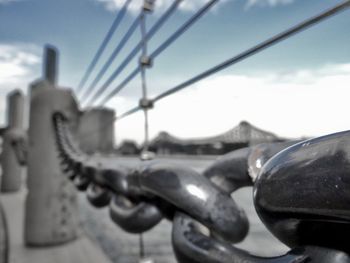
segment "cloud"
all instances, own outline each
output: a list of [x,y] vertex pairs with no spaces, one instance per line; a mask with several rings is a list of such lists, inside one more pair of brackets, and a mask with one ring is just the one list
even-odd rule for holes
[[[189,12],[197,10],[205,4],[209,0],[185,0],[180,4],[179,8],[180,10],[185,12]],[[125,0],[96,0],[99,2],[103,3],[108,10],[113,11],[121,9],[125,2]],[[156,3],[156,9],[155,7],[156,12],[161,11],[162,11],[171,5],[174,1],[175,0],[158,0],[154,3]],[[139,12],[143,3],[144,0],[135,0],[130,3],[129,7],[129,11],[134,14]],[[221,4],[231,0],[223,0],[219,2],[221,3]]]
[[0,110],[0,123],[4,123],[4,109],[6,94],[10,92],[13,88],[18,88],[24,91],[26,91],[28,84],[35,79],[38,75],[40,59],[39,54],[39,48],[32,45],[24,44],[0,44],[0,104],[4,106]]
[[0,0],[0,5],[4,4],[8,4],[13,2],[17,2],[21,0]]
[[[182,138],[203,137],[219,134],[235,126],[242,120],[246,120],[259,127],[276,133],[282,136],[294,138],[302,136],[316,136],[350,129],[350,122],[348,118],[350,90],[348,84],[350,80],[350,63],[346,64],[328,65],[313,69],[305,69],[292,72],[265,72],[255,75],[225,75],[213,77],[199,83],[191,88],[178,93],[157,103],[150,113],[150,133],[151,137],[164,130]],[[141,143],[143,139],[143,113],[138,113],[116,123],[116,136],[119,142],[123,139],[128,138],[135,139]],[[109,106],[115,106],[120,114],[138,104],[136,98],[120,97],[110,102]]]
[[293,3],[296,0],[247,0],[247,4],[246,7],[259,6],[269,6],[274,7],[278,5],[285,5]]
[[[255,6],[267,6],[274,7],[278,5],[285,5],[293,3],[296,0],[244,0],[246,3],[246,9]],[[189,0],[191,1],[186,0],[181,3],[179,7],[180,10],[186,12],[192,12],[197,10],[209,1],[207,0]],[[96,0],[101,3],[110,11],[115,11],[121,9],[125,2],[125,0]],[[130,3],[128,10],[132,13],[135,14],[139,12],[141,8],[142,4],[144,0],[135,0]],[[168,7],[175,0],[156,0],[156,12],[162,11]],[[226,3],[236,1],[234,0],[220,0],[217,5],[221,5]]]

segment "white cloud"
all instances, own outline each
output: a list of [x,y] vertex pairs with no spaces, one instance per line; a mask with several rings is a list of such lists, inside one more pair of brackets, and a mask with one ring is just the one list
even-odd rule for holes
[[35,79],[38,75],[38,65],[40,61],[39,53],[39,49],[33,45],[21,44],[0,44],[0,104],[3,106],[0,110],[0,123],[4,123],[4,110],[5,100],[6,94],[16,87],[24,91],[26,91],[28,84]]
[[9,4],[10,3],[20,1],[18,0],[0,0],[0,5],[3,4]]
[[250,7],[258,5],[261,6],[271,6],[273,7],[279,5],[284,5],[293,3],[296,0],[248,0],[247,3],[247,7]]
[[31,66],[38,64],[40,60],[38,56],[30,52],[23,47],[14,46],[8,45],[0,45],[0,78],[1,82],[0,85],[9,84],[15,84],[21,81],[22,78],[30,74]]
[[[254,6],[269,6],[273,7],[279,5],[284,5],[293,3],[296,0],[245,0],[247,8]],[[179,7],[180,10],[186,12],[192,12],[197,10],[210,0],[183,0]],[[113,11],[121,9],[125,2],[125,0],[96,0],[102,3],[109,11]],[[134,14],[138,13],[141,9],[142,4],[144,0],[135,0],[130,3],[129,7],[129,11]],[[175,0],[156,0],[156,12],[162,11],[169,6]],[[220,0],[216,5],[220,5],[228,2],[232,2],[235,0]]]
[[[180,4],[179,9],[186,12],[190,12],[196,10],[197,10],[205,4],[208,0],[185,0]],[[106,7],[108,10],[113,11],[120,9],[121,9],[125,2],[125,0],[96,0],[99,2],[103,3]],[[161,11],[162,11],[171,5],[174,1],[175,0],[156,0],[156,5],[155,10],[156,12]],[[129,8],[128,10],[132,13],[138,13],[141,9],[144,0],[135,0],[130,3]],[[221,0],[220,2],[221,4],[231,0]]]
[[[217,76],[201,82],[189,89],[183,91],[156,104],[154,109],[150,113],[150,134],[152,138],[160,131],[165,130],[177,136],[186,138],[212,136],[223,132],[238,124],[241,120],[246,120],[257,126],[287,137],[314,136],[350,129],[350,121],[347,115],[350,109],[348,101],[350,96],[350,62],[349,64],[329,65],[316,69],[309,69],[286,73],[277,73],[265,72],[259,75],[250,76],[246,75],[231,75]],[[131,138],[141,142],[143,138],[143,113],[138,113],[116,123],[116,135],[119,142],[125,138]],[[137,104],[137,99],[119,98],[111,102],[110,105],[115,105],[120,113],[124,112]]]

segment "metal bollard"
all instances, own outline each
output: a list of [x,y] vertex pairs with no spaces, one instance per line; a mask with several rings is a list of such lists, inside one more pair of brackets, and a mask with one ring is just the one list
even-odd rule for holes
[[82,151],[88,154],[92,154],[98,152],[106,154],[112,153],[114,149],[114,127],[115,111],[110,109],[104,108],[95,108],[87,110],[83,113],[79,121],[79,126],[78,130],[80,147]]
[[[55,112],[59,111],[64,113],[70,121],[70,128],[74,134],[77,128],[77,122],[79,113],[77,104],[70,90],[60,89],[56,89],[52,80],[57,79],[50,70],[50,78],[33,83],[30,88],[31,93],[29,126],[28,137],[28,172],[27,184],[28,190],[25,207],[25,219],[24,238],[26,246],[49,246],[61,244],[76,239],[80,231],[79,226],[76,192],[66,176],[62,174],[60,167],[59,152],[56,147],[54,129],[52,122],[52,117]],[[49,66],[55,64],[54,57],[45,59],[51,61]],[[52,53],[51,51],[46,53],[48,57]]]
[[9,94],[7,98],[8,104],[8,126],[5,130],[3,136],[3,149],[1,161],[2,170],[1,187],[1,192],[7,192],[18,191],[20,188],[22,180],[21,176],[22,176],[23,169],[18,162],[15,151],[13,145],[21,136],[25,137],[23,128],[24,124],[23,120],[24,118],[24,97],[20,90],[15,90]]

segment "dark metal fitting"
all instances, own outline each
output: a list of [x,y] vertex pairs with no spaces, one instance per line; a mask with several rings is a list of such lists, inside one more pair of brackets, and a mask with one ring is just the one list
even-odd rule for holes
[[161,221],[163,217],[161,211],[155,206],[146,202],[134,203],[129,199],[125,197],[117,195],[114,195],[109,205],[110,216],[113,222],[114,222],[124,230],[129,233],[142,233],[149,230],[155,226]]
[[139,62],[140,60],[140,64],[142,67],[146,67],[149,68],[153,66],[153,61],[151,57],[149,56],[143,55],[145,56],[141,56]]
[[153,12],[155,4],[155,0],[144,0],[143,9],[146,12]]
[[[297,247],[305,244],[329,248],[342,251],[349,252],[349,246],[344,240],[350,235],[350,205],[348,201],[350,197],[349,184],[350,176],[349,172],[350,156],[350,131],[344,131],[300,142],[273,156],[264,166],[260,172],[254,187],[254,204],[260,218],[270,231],[281,241],[291,247]],[[310,195],[310,189],[316,190]],[[328,262],[337,262],[330,259]]]
[[152,109],[154,105],[153,101],[149,99],[145,98],[142,98],[141,100],[140,98],[139,105],[142,109]]
[[97,208],[101,208],[106,206],[110,203],[112,196],[111,192],[104,188],[92,183],[92,184],[89,185],[87,189],[87,198],[90,203],[95,207]]
[[90,180],[87,178],[83,176],[79,175],[74,178],[74,185],[76,186],[77,190],[82,191],[86,191],[90,183]]

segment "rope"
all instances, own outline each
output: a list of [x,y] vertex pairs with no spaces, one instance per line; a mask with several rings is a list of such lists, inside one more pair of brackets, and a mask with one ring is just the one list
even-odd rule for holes
[[98,61],[106,47],[112,36],[116,30],[119,26],[122,20],[126,13],[127,9],[129,5],[132,0],[126,0],[125,4],[124,5],[116,17],[103,41],[102,42],[98,50],[90,64],[87,69],[83,77],[78,86],[77,91],[78,92],[80,92],[83,87],[91,74]]

